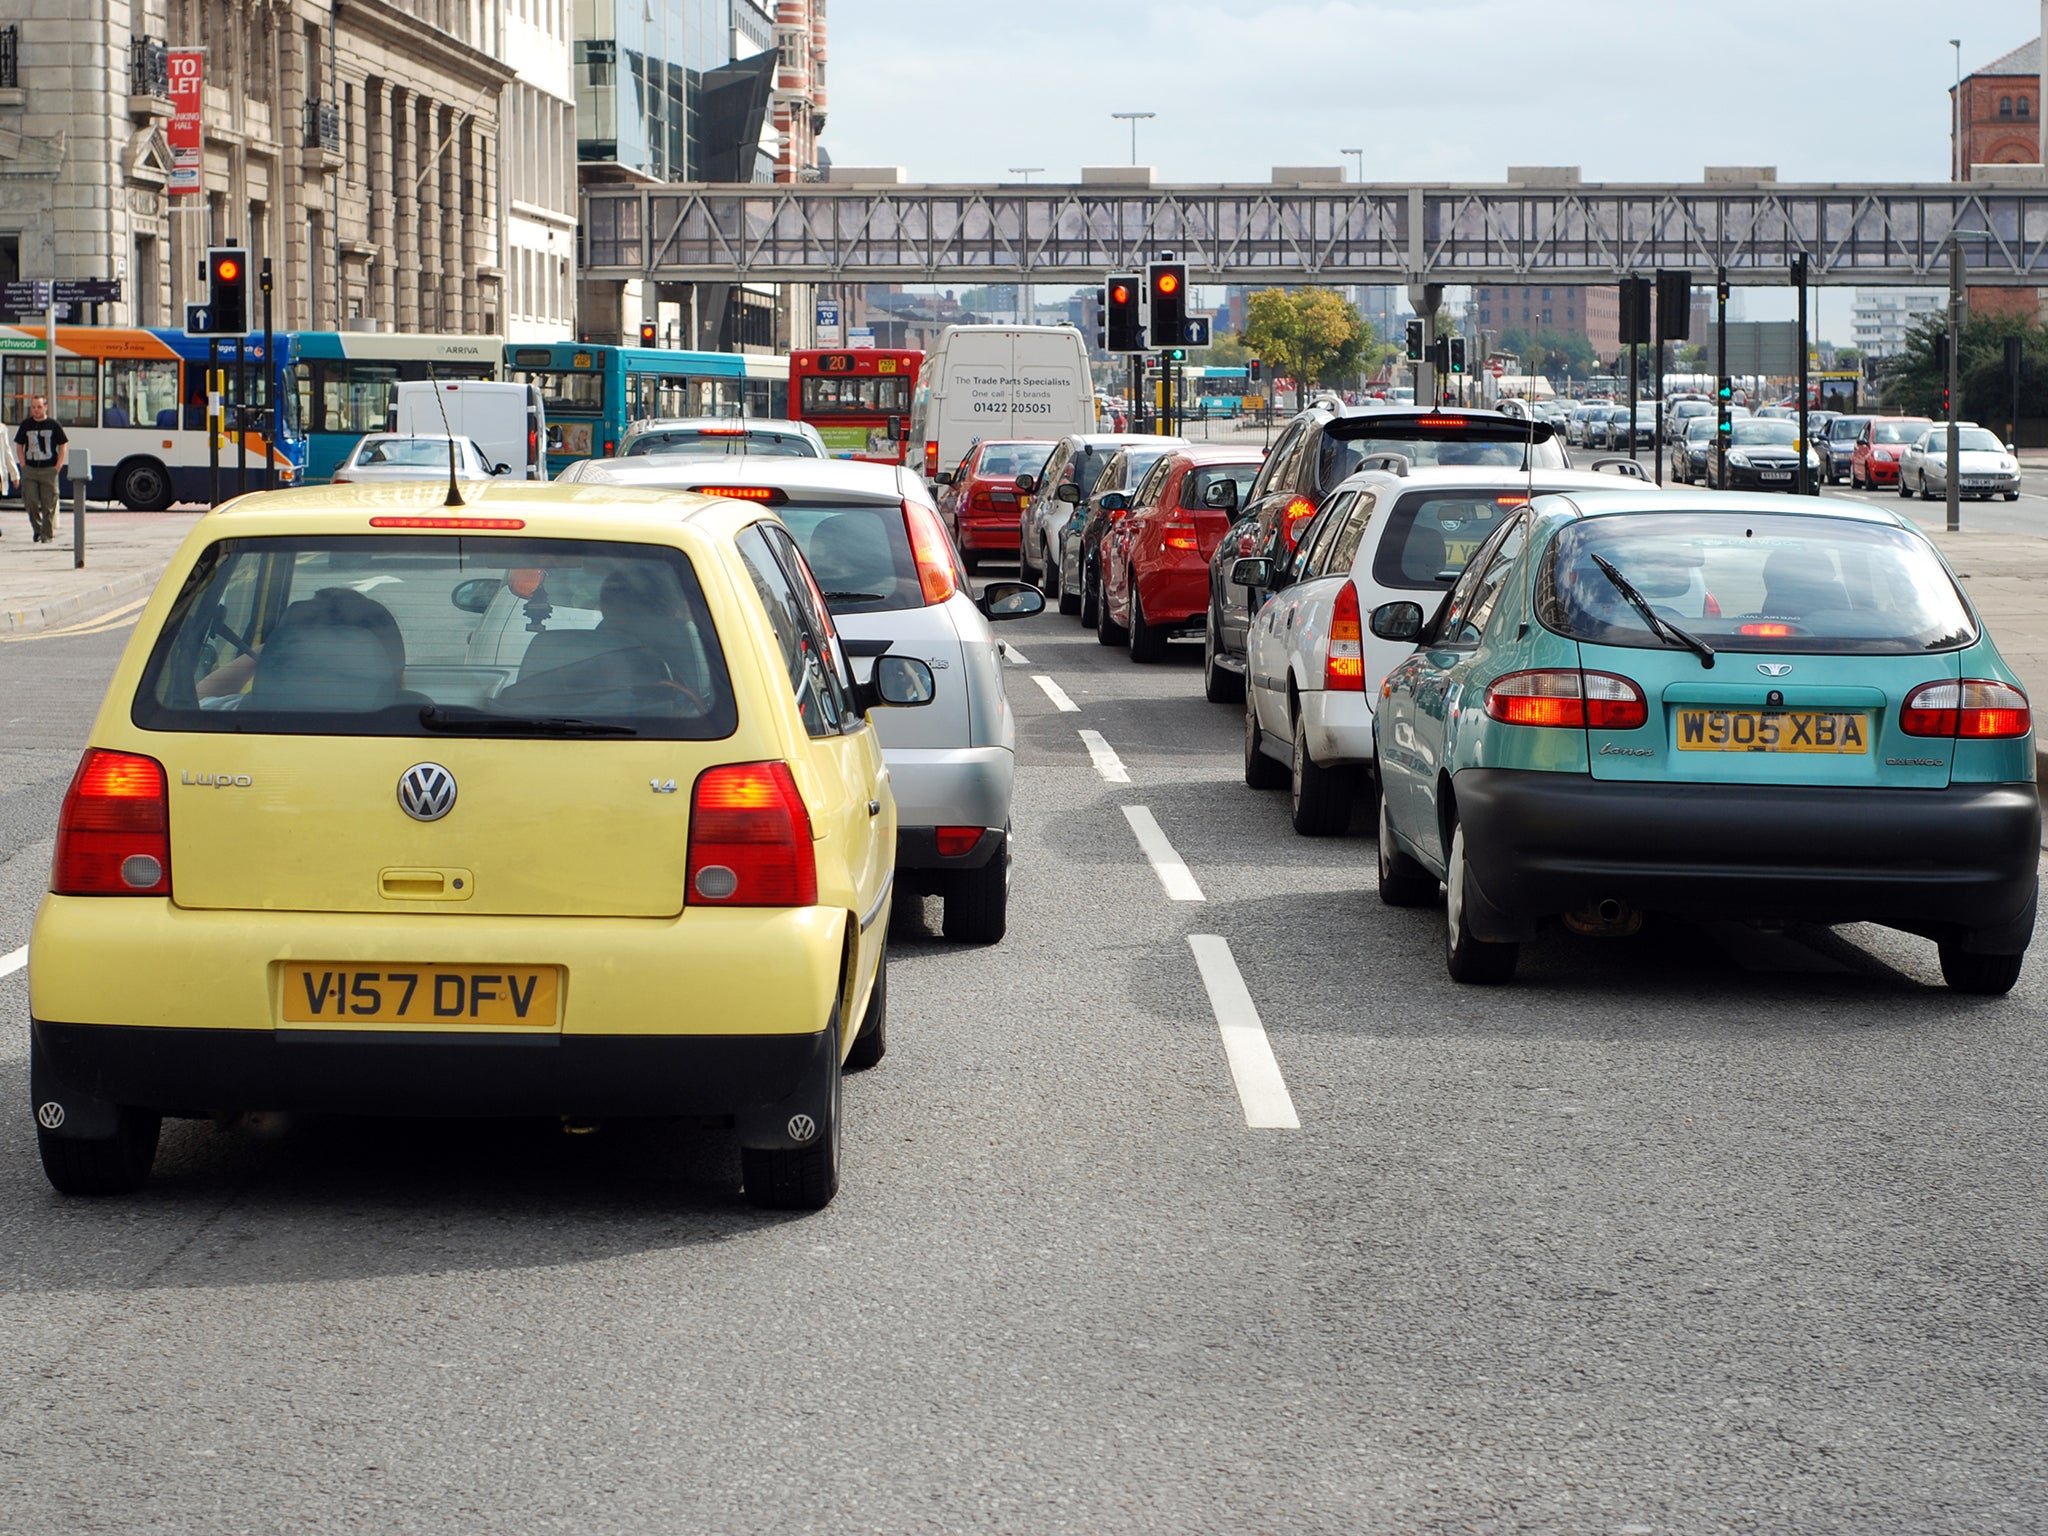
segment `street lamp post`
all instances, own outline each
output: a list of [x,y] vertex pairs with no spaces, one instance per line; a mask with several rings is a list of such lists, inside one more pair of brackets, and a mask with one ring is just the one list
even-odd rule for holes
[[[1024,280],[1022,284],[1022,296],[1024,303],[1024,324],[1035,323],[1035,289],[1030,280],[1028,263],[1029,255],[1029,205],[1027,201],[1019,209],[1019,248],[1026,265]],[[1044,167],[1010,167],[1009,173],[1023,176],[1026,187],[1030,184],[1030,175],[1044,172]]]
[[1961,133],[1960,135],[1962,102],[1961,93],[1962,73],[1961,69],[1960,38],[1950,38],[1949,42],[1955,53],[1955,84],[1952,103],[1952,181],[1963,180]]
[[1340,154],[1354,157],[1355,180],[1362,183],[1363,179],[1362,160],[1364,148],[1346,148],[1340,150]]
[[1131,124],[1131,164],[1134,168],[1138,164],[1137,153],[1137,122],[1157,117],[1155,112],[1114,112],[1110,114],[1113,119],[1127,121]]

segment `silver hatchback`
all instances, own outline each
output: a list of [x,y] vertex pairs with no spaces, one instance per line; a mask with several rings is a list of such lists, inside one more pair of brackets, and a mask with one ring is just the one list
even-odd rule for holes
[[942,897],[944,935],[956,941],[994,943],[1006,930],[1016,727],[991,622],[1043,612],[1043,594],[1022,582],[991,582],[976,596],[921,477],[899,466],[825,459],[650,456],[576,462],[560,481],[654,487],[743,497],[773,507],[794,537],[819,584],[857,675],[865,682],[877,656],[888,653],[926,660],[937,684],[930,707],[879,713],[875,719],[898,808],[897,880],[906,891]]

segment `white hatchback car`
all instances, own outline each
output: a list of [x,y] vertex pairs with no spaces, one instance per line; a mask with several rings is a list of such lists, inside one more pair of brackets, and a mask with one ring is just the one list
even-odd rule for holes
[[1250,623],[1247,635],[1245,779],[1253,788],[1291,788],[1293,826],[1304,836],[1329,836],[1346,831],[1357,789],[1370,786],[1376,772],[1373,721],[1381,684],[1389,671],[1414,649],[1413,642],[1381,640],[1370,633],[1371,614],[1382,604],[1410,599],[1431,611],[1485,537],[1535,493],[1616,488],[1616,476],[1586,471],[1539,470],[1534,477],[1495,465],[1361,471],[1345,479],[1327,498],[1277,572],[1265,559],[1239,559],[1230,574],[1237,585],[1277,587]]
[[1043,595],[1021,582],[990,582],[975,596],[921,476],[900,466],[831,459],[651,455],[576,461],[558,481],[697,491],[757,501],[774,509],[803,552],[860,680],[867,681],[876,657],[888,653],[925,659],[937,682],[930,707],[881,713],[875,720],[899,815],[896,872],[902,889],[943,898],[943,933],[958,942],[995,943],[1006,930],[1016,726],[990,622],[1043,612]]

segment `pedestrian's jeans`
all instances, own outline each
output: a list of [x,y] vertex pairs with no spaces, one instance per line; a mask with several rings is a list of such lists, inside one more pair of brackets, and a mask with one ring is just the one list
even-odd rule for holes
[[59,471],[56,467],[32,468],[24,466],[22,470],[22,492],[24,505],[31,523],[34,539],[45,540],[53,538],[59,495],[58,491]]

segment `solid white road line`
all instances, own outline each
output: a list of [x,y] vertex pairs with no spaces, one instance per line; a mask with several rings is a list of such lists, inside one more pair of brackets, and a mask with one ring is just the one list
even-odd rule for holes
[[1056,682],[1046,675],[1034,675],[1034,681],[1059,710],[1066,712],[1079,712],[1079,707]]
[[1126,805],[1122,810],[1147,858],[1161,882],[1169,898],[1176,901],[1205,901],[1205,896],[1186,865],[1177,854],[1147,807]]
[[1227,940],[1217,935],[1190,935],[1188,940],[1206,988],[1248,1128],[1299,1129],[1301,1123],[1256,1008],[1233,957]]
[[1095,767],[1106,782],[1129,784],[1131,780],[1127,770],[1114,750],[1099,732],[1082,728],[1078,733],[1089,753]]
[[1006,641],[1002,641],[1000,645],[1004,655],[1011,664],[1019,666],[1030,666],[1029,658]]
[[28,946],[24,946],[0,957],[0,978],[26,968],[28,956]]

